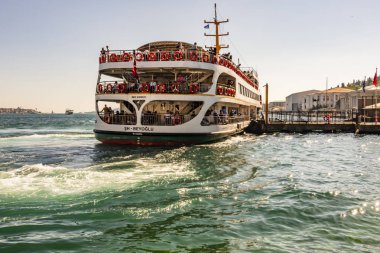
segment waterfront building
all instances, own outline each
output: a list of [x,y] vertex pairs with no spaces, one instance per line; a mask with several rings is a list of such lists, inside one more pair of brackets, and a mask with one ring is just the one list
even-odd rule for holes
[[308,94],[304,96],[302,104],[302,111],[319,110],[319,109],[330,110],[340,110],[341,106],[340,107],[341,102],[340,98],[346,94],[351,92],[352,90],[350,89],[337,87],[335,88],[331,88],[327,90],[315,92],[315,93]]
[[271,101],[273,102],[269,102],[268,109],[269,107],[269,111],[284,111],[285,109],[285,107],[286,101]]
[[309,94],[313,94],[314,93],[319,92],[319,90],[306,90],[308,91],[304,91],[291,94],[290,95],[286,97],[286,101],[285,106],[286,111],[298,111],[302,110],[302,105],[305,99],[305,96]]

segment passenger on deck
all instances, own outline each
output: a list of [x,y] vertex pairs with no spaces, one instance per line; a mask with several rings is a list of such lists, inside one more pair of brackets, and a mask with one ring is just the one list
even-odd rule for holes
[[157,82],[153,80],[150,82],[150,92],[155,92],[156,90],[156,88]]
[[118,83],[116,80],[112,88],[112,93],[114,93],[118,92]]
[[165,121],[165,125],[171,125],[171,115],[169,111],[168,109],[164,115]]
[[110,52],[107,44],[106,46],[106,50],[105,54],[106,52],[107,63],[109,60],[109,52]]
[[191,48],[191,50],[197,50],[197,44],[195,41]]
[[177,125],[182,123],[181,120],[181,119],[180,115],[178,111],[176,111],[174,115],[174,120],[173,125]]
[[105,49],[103,48],[105,47],[102,47],[101,52],[101,56],[104,57],[105,57],[106,53]]
[[143,53],[145,61],[148,61],[148,57],[149,53],[150,53],[148,49],[146,49]]
[[218,114],[216,110],[213,111],[214,124],[218,124],[219,123],[219,119]]

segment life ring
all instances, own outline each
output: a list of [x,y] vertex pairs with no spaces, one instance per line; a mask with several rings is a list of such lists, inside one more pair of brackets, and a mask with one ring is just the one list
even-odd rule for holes
[[147,83],[143,83],[141,87],[141,91],[144,92],[149,92],[149,85]]
[[218,86],[217,91],[218,96],[219,95],[223,94],[223,87],[222,86]]
[[202,61],[205,62],[209,62],[209,55],[205,53],[202,55]]
[[165,51],[161,53],[161,61],[168,61],[170,56],[168,52]]
[[102,93],[103,89],[103,85],[99,84],[98,85],[98,93]]
[[191,84],[189,88],[189,92],[193,94],[198,92],[199,90],[199,85],[196,83],[192,83],[194,84]]
[[166,87],[165,84],[161,83],[157,85],[157,92],[162,93],[164,93],[166,91]]
[[172,89],[170,90],[174,93],[178,93],[179,91],[179,84],[177,83],[173,83],[170,88]]
[[107,92],[112,92],[112,84],[108,83],[110,84],[107,84]]
[[157,56],[155,52],[150,52],[148,55],[148,60],[151,61],[155,61],[157,58]]
[[173,56],[175,61],[178,61],[183,59],[183,53],[179,51],[175,51]]
[[110,55],[110,61],[113,62],[117,62],[118,60],[118,56],[117,55],[113,53],[113,54]]
[[122,56],[122,61],[129,62],[131,59],[131,54],[129,53],[124,53]]
[[218,61],[216,56],[213,56],[212,61],[213,64],[216,64]]
[[220,58],[219,61],[219,65],[224,65],[224,61],[223,58]]
[[198,54],[195,52],[191,52],[190,55],[190,60],[193,61],[197,61],[198,59]]
[[123,93],[125,89],[125,85],[121,83],[118,85],[118,93]]
[[142,53],[139,52],[135,54],[135,59],[138,61],[142,61],[143,60],[143,56]]

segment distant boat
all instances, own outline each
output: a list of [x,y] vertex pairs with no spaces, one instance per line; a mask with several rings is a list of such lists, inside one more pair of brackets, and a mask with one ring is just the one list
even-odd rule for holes
[[74,114],[72,113],[75,112],[71,109],[66,109],[65,114],[68,115]]

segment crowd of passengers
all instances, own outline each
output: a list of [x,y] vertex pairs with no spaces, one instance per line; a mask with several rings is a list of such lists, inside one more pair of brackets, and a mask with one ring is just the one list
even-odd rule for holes
[[[106,49],[102,48],[101,53],[102,57],[104,57],[109,61],[110,54],[110,50],[107,44]],[[141,53],[143,56],[145,61],[149,61],[148,57],[151,52],[147,48],[146,50],[142,52],[133,50],[133,54],[137,53]],[[210,56],[209,61],[212,61],[213,57],[216,56],[216,48],[214,47],[210,47],[208,51],[208,52]],[[176,51],[178,51],[184,54],[186,53],[186,51],[183,45],[179,42],[176,47]],[[223,58],[232,62],[232,54],[230,52],[219,55]],[[255,76],[253,76],[253,71],[246,71],[246,70],[242,72],[251,79]],[[197,50],[198,47],[196,41],[189,50],[189,52],[193,52]],[[156,52],[156,60],[160,60],[161,58],[161,51],[157,49]],[[237,65],[236,66],[239,70],[241,65],[239,61]],[[123,51],[124,55],[125,51]]]
[[109,124],[117,124],[128,125],[132,125],[136,124],[136,115],[134,114],[128,114],[128,113],[123,111],[123,110],[115,112],[111,107],[107,107],[107,105],[106,104],[100,112],[101,113],[103,113],[103,121]]
[[[192,119],[196,116],[195,111],[194,111],[187,117],[181,114],[177,110],[173,113],[172,111],[167,110],[165,114],[158,114],[156,111],[152,112],[151,111],[143,112],[141,117],[142,125],[165,125],[170,126],[179,125],[184,123]],[[228,115],[226,108],[222,107],[219,111],[210,109],[206,113],[206,114],[201,123],[202,125],[219,124],[226,124],[242,115],[235,110],[237,109],[232,109]],[[114,112],[111,107],[107,107],[106,104],[103,109],[99,112],[103,114],[103,121],[110,124],[132,125],[136,124],[136,115],[127,113],[123,111],[118,111]]]
[[212,124],[216,125],[221,124],[228,124],[230,120],[232,120],[241,116],[242,115],[236,111],[238,110],[234,109],[231,109],[230,113],[228,113],[226,107],[223,106],[219,111],[219,114],[217,110],[213,110],[211,109],[207,110],[206,114],[201,123],[203,125],[208,125]]
[[[143,85],[146,83],[140,83],[124,82],[120,83],[116,81],[112,84],[111,84],[110,88],[108,88],[108,84],[104,87],[102,88],[102,92],[107,93],[119,93],[138,92],[142,92],[143,90]],[[184,92],[186,93],[190,91],[190,87],[191,83],[180,83],[182,84],[178,84],[178,92]],[[153,92],[158,92],[158,87],[159,83],[156,81],[152,81],[149,83],[147,83],[149,87],[149,91],[147,92],[155,93]],[[170,81],[163,83],[165,86],[165,92],[173,92],[172,87],[173,83]],[[211,84],[208,84],[198,83],[199,89],[199,91],[206,91],[210,88]],[[122,84],[124,88],[121,90],[119,85]],[[100,89],[99,92],[101,92]]]

